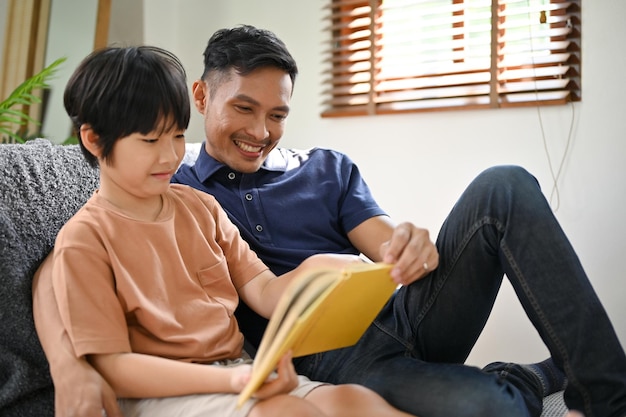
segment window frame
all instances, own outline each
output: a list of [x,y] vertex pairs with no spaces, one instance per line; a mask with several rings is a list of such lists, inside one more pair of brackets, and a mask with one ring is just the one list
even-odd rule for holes
[[[384,79],[381,75],[384,28],[382,24],[385,7],[382,0],[329,0],[325,20],[329,25],[326,31],[330,34],[329,48],[324,55],[328,69],[324,72],[322,117],[341,117],[428,111],[558,105],[581,101],[581,0],[547,0],[546,11],[538,16],[545,29],[543,39],[549,39],[543,56],[535,62],[534,55],[540,51],[532,49],[532,63],[525,62],[516,66],[504,66],[511,53],[507,53],[506,44],[507,22],[507,3],[519,6],[525,0],[491,0],[489,64],[476,71],[458,72],[458,65],[446,67],[452,71],[429,75],[416,70],[415,74],[395,79]],[[449,6],[463,14],[463,6],[474,0],[450,0]],[[457,19],[450,27],[450,33],[464,24]],[[537,36],[530,39],[531,49]],[[403,3],[420,3],[416,0]],[[528,9],[529,22],[532,17]]]

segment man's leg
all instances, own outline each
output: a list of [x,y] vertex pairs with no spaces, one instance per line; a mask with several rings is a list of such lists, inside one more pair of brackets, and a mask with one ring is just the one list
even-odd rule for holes
[[357,383],[367,386],[380,394],[393,406],[420,417],[503,417],[538,417],[541,412],[540,384],[529,372],[521,372],[515,377],[522,378],[524,387],[531,387],[523,393],[507,380],[485,372],[478,368],[460,364],[427,362],[413,357],[403,342],[373,325],[355,347],[294,359],[298,372],[319,380],[335,383]]
[[397,407],[422,417],[457,416],[536,416],[541,410],[540,385],[532,375],[522,372],[517,379],[522,390],[497,374],[488,374],[477,368],[462,365],[474,345],[490,314],[503,278],[503,271],[498,254],[498,236],[495,229],[485,222],[484,215],[468,197],[475,194],[466,192],[452,212],[450,217],[457,217],[454,228],[444,226],[437,242],[440,255],[440,266],[426,278],[399,290],[355,347],[298,361],[298,370],[313,378],[337,383],[346,381],[363,383],[376,390]]
[[[488,255],[479,262],[495,257],[511,283],[526,313],[544,341],[557,365],[566,372],[568,379],[565,401],[570,408],[583,411],[587,417],[622,416],[626,413],[626,357],[607,315],[589,281],[575,252],[554,216],[535,179],[520,167],[498,167],[483,172],[466,190],[442,228],[438,248],[446,255],[439,275],[434,278],[446,280],[447,272],[458,268],[467,269],[467,273],[460,273],[469,283],[454,282],[474,297],[478,297],[469,287],[480,287],[490,280],[490,276],[482,276],[481,266],[475,266],[471,258],[480,255],[480,245]],[[437,311],[447,307],[439,305],[436,309],[437,322],[425,320],[418,331],[417,338],[429,344],[425,360],[437,360],[438,353],[445,345],[445,338],[431,343],[431,338],[437,334],[437,324],[446,323],[459,330],[463,323],[463,318],[455,320],[449,313]],[[463,295],[454,291],[445,298],[446,302],[459,303],[459,315],[471,314],[472,307],[462,301]],[[477,239],[481,242],[477,251],[464,249],[463,245]],[[471,331],[461,334],[467,339],[461,342],[456,352],[462,352],[462,345],[473,340]],[[476,228],[476,232],[461,237],[456,231]]]
[[[565,397],[569,407],[584,411],[588,416],[621,416],[625,409],[626,359],[611,325],[572,248],[553,215],[534,178],[518,167],[500,167],[485,171],[472,183],[461,197],[443,226],[437,242],[441,264],[428,277],[400,290],[356,347],[327,355],[317,364],[308,357],[301,365],[311,372],[320,372],[312,378],[362,379],[366,381],[368,372],[395,390],[396,396],[418,404],[435,400],[441,396],[461,405],[462,397],[480,407],[482,390],[493,404],[509,402],[535,416],[543,388],[534,376],[523,371],[501,372],[501,366],[493,365],[487,373],[471,368],[439,364],[462,363],[468,356],[487,320],[499,289],[503,273],[507,274],[525,310],[560,367],[566,370],[570,381]],[[421,359],[436,368],[425,378],[415,374],[422,365],[410,365],[411,361],[398,366],[389,362],[410,357]],[[504,385],[500,391],[494,388],[494,381]],[[437,375],[441,375],[446,384],[438,384]],[[381,363],[392,368],[387,373]],[[468,384],[476,390],[470,394]],[[431,417],[426,410],[422,417]],[[460,408],[455,415],[462,416]]]

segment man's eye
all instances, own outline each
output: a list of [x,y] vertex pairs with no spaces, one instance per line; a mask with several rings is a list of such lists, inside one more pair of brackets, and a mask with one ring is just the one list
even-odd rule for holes
[[149,143],[156,143],[157,141],[157,139],[143,139],[144,142]]

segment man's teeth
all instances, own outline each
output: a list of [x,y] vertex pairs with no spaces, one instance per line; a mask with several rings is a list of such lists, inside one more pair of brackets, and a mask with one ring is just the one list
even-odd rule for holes
[[239,148],[247,152],[260,152],[262,149],[262,147],[258,146],[253,146],[240,142],[235,142]]

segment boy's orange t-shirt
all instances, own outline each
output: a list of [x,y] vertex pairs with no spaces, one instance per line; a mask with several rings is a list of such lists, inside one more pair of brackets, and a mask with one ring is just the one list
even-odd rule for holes
[[184,185],[172,184],[163,198],[163,208],[157,219],[151,222],[135,220],[126,216],[96,192],[60,231],[55,244],[52,272],[53,288],[63,322],[77,356],[131,351],[186,361],[205,362],[240,357],[244,340],[233,314],[238,302],[237,290],[267,268],[245,242],[214,197]]

